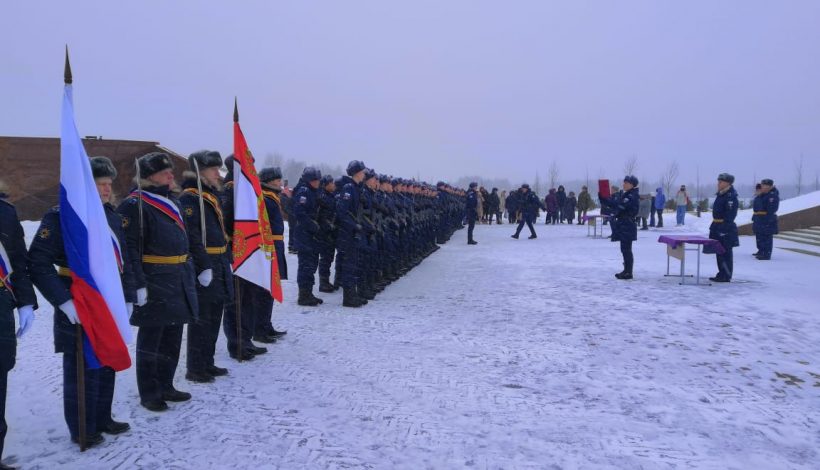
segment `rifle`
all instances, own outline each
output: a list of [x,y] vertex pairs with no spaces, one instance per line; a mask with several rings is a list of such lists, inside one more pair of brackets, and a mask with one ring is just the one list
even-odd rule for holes
[[138,245],[139,255],[139,262],[142,263],[144,241],[143,218],[143,200],[142,202],[143,194],[141,184],[141,178],[139,166],[139,159],[135,158],[137,188],[138,192],[138,212],[139,234],[139,241]]
[[204,206],[204,202],[202,194],[202,185],[199,167],[198,162],[196,158],[191,158],[194,164],[194,168],[196,173],[196,177],[198,193],[198,199],[200,215],[201,234],[201,238],[203,249],[207,249],[206,236],[206,226]]

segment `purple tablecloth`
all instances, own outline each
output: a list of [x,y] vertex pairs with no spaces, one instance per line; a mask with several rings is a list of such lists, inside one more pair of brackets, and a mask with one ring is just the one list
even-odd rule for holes
[[704,248],[708,248],[710,253],[724,254],[725,250],[719,241],[695,235],[664,235],[659,237],[658,242],[665,243],[674,249],[681,245],[686,243],[704,245]]

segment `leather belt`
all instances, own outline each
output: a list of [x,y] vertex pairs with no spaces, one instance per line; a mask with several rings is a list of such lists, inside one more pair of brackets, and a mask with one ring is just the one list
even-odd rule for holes
[[169,256],[147,255],[143,255],[142,260],[143,263],[154,264],[171,265],[182,264],[186,262],[188,258],[188,254],[182,254],[184,255]]
[[766,215],[769,213],[766,211],[757,211],[753,212],[753,215]]
[[273,235],[272,238],[275,241],[282,241],[284,240],[284,236],[282,235]]
[[223,246],[219,247],[206,247],[206,253],[211,255],[215,255],[224,254],[227,250],[227,246]]
[[71,277],[71,270],[67,267],[61,266],[57,266],[57,271],[58,275],[66,277]]
[[724,219],[713,219],[713,223],[723,223],[724,221]]

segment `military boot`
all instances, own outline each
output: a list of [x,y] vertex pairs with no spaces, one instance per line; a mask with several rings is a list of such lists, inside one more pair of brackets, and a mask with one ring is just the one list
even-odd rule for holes
[[330,277],[320,277],[320,282],[319,291],[323,293],[331,293],[335,291],[333,284],[330,283],[329,278]]
[[298,299],[297,300],[297,304],[301,306],[317,306],[321,302],[317,298],[313,296],[311,290],[307,289],[299,289]]
[[343,306],[346,307],[358,308],[364,305],[361,299],[356,295],[355,290],[350,288],[345,288],[347,289],[343,289]]

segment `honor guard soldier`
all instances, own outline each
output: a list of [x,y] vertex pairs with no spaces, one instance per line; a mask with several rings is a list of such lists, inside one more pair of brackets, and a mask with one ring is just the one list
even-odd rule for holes
[[225,303],[233,298],[233,285],[230,256],[227,250],[227,238],[221,204],[221,177],[219,171],[222,166],[222,156],[216,151],[202,150],[189,155],[190,171],[184,174],[180,203],[183,211],[190,250],[197,275],[196,289],[198,302],[198,318],[188,324],[187,359],[186,380],[201,383],[213,382],[215,377],[227,375],[228,370],[215,365],[214,358],[216,342],[218,338]]
[[[253,335],[255,319],[253,308],[249,307],[251,303],[254,284],[238,276],[234,276],[234,296],[226,303],[223,318],[223,328],[227,341],[227,347],[230,357],[240,362],[253,359],[257,355],[266,354],[268,349],[254,345],[251,340]],[[223,211],[226,233],[230,236],[234,230],[234,193],[233,180],[234,156],[230,155],[224,160],[227,171],[224,181],[225,190],[222,194]],[[228,253],[232,253],[232,247],[228,246]],[[242,301],[241,305],[237,306],[237,300]]]
[[321,173],[318,169],[311,167],[305,167],[299,182],[293,192],[293,218],[291,222],[296,224],[294,231],[294,241],[297,252],[298,260],[297,282],[299,290],[298,305],[305,306],[316,306],[324,302],[319,298],[315,297],[312,292],[315,281],[315,273],[318,267],[320,246],[317,238],[320,231],[318,220],[319,206],[317,202],[317,192],[321,178]]
[[[34,319],[34,310],[37,306],[35,294],[28,272],[26,248],[23,229],[19,221],[15,207],[6,200],[6,196],[0,183],[0,459],[2,459],[5,438],[8,429],[5,417],[5,409],[9,371],[14,367],[16,360],[16,343],[32,326]],[[19,329],[15,330],[15,322],[13,313],[16,308],[19,319]],[[0,463],[0,469],[12,469],[13,467]]]
[[[267,213],[273,237],[280,280],[287,280],[288,276],[285,245],[284,240],[284,214],[282,202],[282,173],[279,167],[263,168],[258,174],[261,186]],[[268,290],[260,289],[254,291],[253,304],[255,322],[254,327],[253,340],[264,343],[273,343],[280,337],[286,334],[286,331],[277,331],[272,324],[272,312],[274,301]]]
[[360,222],[360,184],[364,179],[366,167],[362,161],[354,160],[349,163],[346,170],[347,176],[342,177],[340,194],[336,206],[337,238],[337,262],[340,266],[341,284],[343,291],[343,307],[360,307],[366,304],[367,300],[361,298],[356,291],[359,250],[359,242],[362,235],[362,226]]
[[[79,433],[77,363],[76,351],[78,314],[71,295],[72,276],[69,269],[62,236],[59,207],[55,207],[45,214],[29,251],[30,272],[34,283],[43,295],[54,307],[54,345],[57,353],[63,353],[63,395],[64,415],[72,440],[78,443]],[[101,433],[118,434],[130,429],[129,424],[113,420],[111,411],[115,384],[115,371],[108,367],[94,368],[84,367],[86,446],[96,446],[104,441]],[[128,257],[123,219],[115,211],[110,202],[112,198],[112,183],[118,174],[109,158],[103,157],[92,157],[91,167],[100,198],[103,204],[108,224],[112,232],[116,236],[118,263],[121,267],[121,280],[129,313],[133,311],[133,306],[136,299],[135,283]]]
[[718,274],[709,279],[714,282],[730,282],[733,274],[733,247],[739,246],[738,231],[735,221],[738,209],[738,198],[737,193],[733,187],[734,176],[727,173],[721,173],[718,177],[718,191],[712,206],[713,221],[710,227],[709,238],[718,240],[726,252],[716,255]]
[[198,311],[194,267],[189,255],[188,236],[178,202],[170,191],[174,183],[173,164],[169,156],[161,152],[152,152],[138,159],[139,180],[136,188],[118,207],[125,228],[129,255],[138,289],[136,306],[130,323],[138,328],[136,358],[137,383],[142,406],[151,411],[165,411],[168,407],[167,402],[189,401],[191,394],[175,389],[173,381],[178,364],[184,325],[197,317]]

